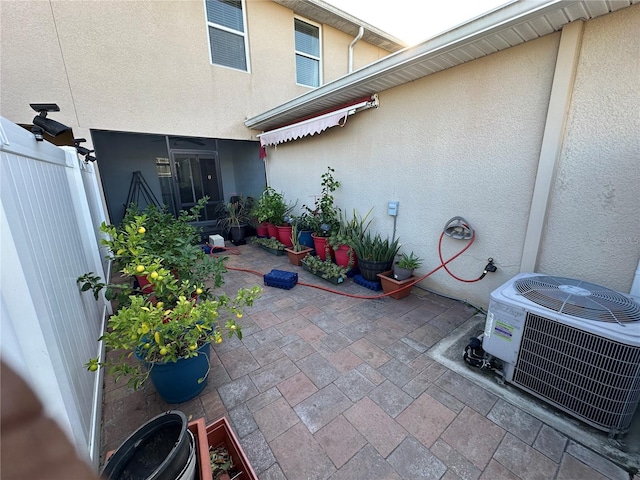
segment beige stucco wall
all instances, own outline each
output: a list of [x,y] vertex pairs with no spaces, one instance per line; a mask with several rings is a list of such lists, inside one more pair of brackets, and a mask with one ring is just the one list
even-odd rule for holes
[[640,256],[640,37],[640,4],[586,23],[568,121],[566,136],[549,210],[547,227],[541,249],[539,270],[583,279],[625,292],[629,291]]
[[[243,123],[245,119],[278,105],[310,89],[295,84],[293,11],[269,1],[247,1],[246,7],[250,57],[250,73],[212,65],[209,58],[207,28],[203,0],[139,1],[23,1],[1,0],[0,5],[1,41],[0,68],[2,72],[0,110],[3,116],[17,123],[30,123],[34,114],[27,104],[37,102],[56,102],[62,110],[54,118],[73,127],[76,134],[89,138],[89,129],[98,129],[238,139],[256,139]],[[327,81],[347,73],[347,48],[352,38],[330,27],[323,27],[324,77]],[[384,56],[386,52],[361,42],[355,52],[357,66]]]
[[[397,230],[405,252],[413,251],[427,260],[418,272],[422,275],[438,265],[438,238],[447,220],[459,214],[467,219],[478,233],[476,243],[449,267],[459,277],[471,279],[480,276],[489,256],[494,258],[499,271],[476,283],[460,283],[441,269],[423,282],[424,287],[486,307],[490,292],[519,272],[560,35],[556,33],[378,94],[381,107],[351,116],[345,128],[334,128],[322,134],[269,149],[268,176],[271,185],[299,203],[311,203],[320,190],[320,176],[330,164],[342,186],[336,193],[337,204],[350,213],[354,207],[363,214],[374,206],[373,230],[392,236],[394,219],[386,214],[388,200],[400,201]],[[638,38],[640,5],[586,24],[582,54],[567,129],[567,135],[550,208],[549,222],[545,232],[539,270],[548,274],[584,278],[628,293],[638,258],[639,189],[638,84]],[[464,241],[445,238],[442,251],[446,260],[466,245]]]

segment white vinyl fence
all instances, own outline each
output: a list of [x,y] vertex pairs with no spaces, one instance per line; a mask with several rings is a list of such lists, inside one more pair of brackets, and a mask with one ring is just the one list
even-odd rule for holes
[[100,354],[98,339],[103,329],[106,313],[111,306],[101,298],[97,303],[91,292],[80,293],[76,280],[82,274],[92,271],[105,278],[104,270],[107,265],[104,252],[99,246],[99,224],[106,218],[98,182],[92,165],[79,160],[74,148],[59,148],[47,142],[37,142],[30,132],[0,117],[0,266],[1,322],[0,351],[3,359],[17,370],[30,384],[44,404],[48,414],[58,422],[75,444],[79,453],[96,467],[99,459],[102,392],[102,376],[87,371],[84,366],[87,360]]

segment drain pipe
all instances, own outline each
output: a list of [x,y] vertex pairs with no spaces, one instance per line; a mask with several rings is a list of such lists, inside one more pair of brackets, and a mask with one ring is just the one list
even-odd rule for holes
[[364,31],[364,27],[360,25],[358,34],[349,45],[348,56],[348,73],[351,73],[353,69],[353,50],[357,42],[363,37]]

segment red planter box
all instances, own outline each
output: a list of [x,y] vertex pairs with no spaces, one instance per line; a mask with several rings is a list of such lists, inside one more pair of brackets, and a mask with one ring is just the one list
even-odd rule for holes
[[241,471],[240,476],[234,478],[234,480],[258,480],[257,476],[253,470],[245,454],[226,417],[221,418],[210,424],[206,428],[208,447],[215,448],[221,445],[225,446],[229,453],[237,470]]

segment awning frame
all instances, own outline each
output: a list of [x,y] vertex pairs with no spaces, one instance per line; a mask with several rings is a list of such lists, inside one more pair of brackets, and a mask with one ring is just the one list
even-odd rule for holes
[[257,135],[260,140],[261,146],[265,147],[269,145],[274,145],[321,133],[327,129],[337,125],[343,127],[346,123],[348,116],[370,108],[377,108],[379,103],[377,94],[374,94],[367,100],[351,105],[336,109],[326,113],[262,133]]

